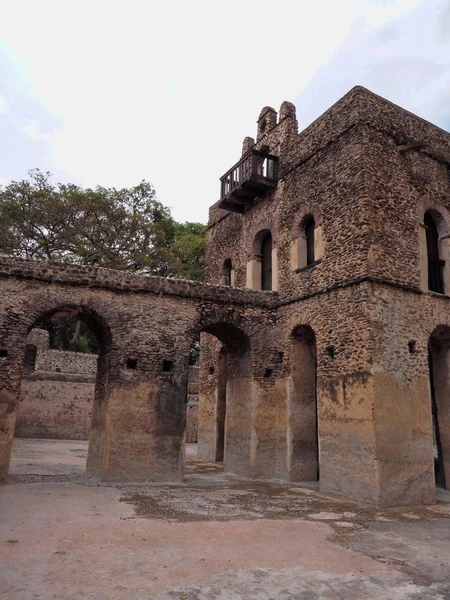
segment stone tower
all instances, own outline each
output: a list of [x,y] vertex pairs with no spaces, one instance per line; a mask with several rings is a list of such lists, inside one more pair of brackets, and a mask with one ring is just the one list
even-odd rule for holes
[[262,290],[274,297],[272,326],[254,330],[246,350],[203,334],[203,356],[200,371],[199,446],[202,459],[224,459],[225,468],[252,477],[274,477],[298,481],[320,478],[320,488],[381,505],[426,503],[435,499],[435,478],[450,486],[450,299],[449,241],[450,223],[450,134],[361,87],[355,87],[299,135],[294,105],[284,101],[278,115],[272,107],[264,107],[258,119],[256,140],[245,137],[241,160],[221,178],[221,199],[210,208],[208,237],[207,282]]

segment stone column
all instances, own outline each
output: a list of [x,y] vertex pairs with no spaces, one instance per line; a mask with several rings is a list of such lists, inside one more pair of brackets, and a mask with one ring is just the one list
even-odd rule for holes
[[8,474],[16,419],[17,409],[19,399],[23,362],[25,351],[25,339],[23,339],[23,344],[17,343],[18,340],[6,334],[0,338],[0,480],[5,479]]
[[159,364],[149,365],[148,358],[137,356],[128,362],[128,369],[124,365],[108,391],[108,407],[105,450],[103,465],[103,479],[122,481],[174,481],[183,479],[184,463],[184,433],[188,372],[187,360],[175,364],[165,372]]

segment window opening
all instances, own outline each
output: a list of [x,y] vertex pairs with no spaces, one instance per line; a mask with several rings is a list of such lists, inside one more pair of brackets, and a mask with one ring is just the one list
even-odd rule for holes
[[314,242],[315,222],[313,216],[309,217],[305,226],[305,232],[307,251],[307,265],[314,263],[315,259],[315,246]]
[[261,290],[272,290],[272,237],[269,231],[265,236],[262,241],[261,248]]
[[442,273],[445,262],[439,258],[439,235],[435,221],[431,214],[427,212],[424,217],[424,222],[426,230],[427,253],[428,263],[428,289],[434,292],[443,294],[444,290]]

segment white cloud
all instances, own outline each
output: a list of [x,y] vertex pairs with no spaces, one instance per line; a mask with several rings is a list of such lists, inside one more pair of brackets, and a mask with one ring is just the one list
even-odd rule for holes
[[[28,82],[30,90],[61,123],[60,127],[50,127],[32,114],[20,121],[29,139],[45,144],[51,156],[46,167],[84,185],[130,186],[145,178],[154,184],[161,202],[172,206],[175,218],[206,221],[208,206],[218,199],[218,177],[238,159],[243,137],[255,134],[257,116],[262,106],[269,104],[278,109],[283,100],[297,100],[299,120],[304,127],[356,83],[362,83],[400,103],[408,94],[427,99],[416,106],[444,106],[442,62],[436,61],[433,52],[436,48],[430,35],[426,39],[426,52],[420,61],[423,22],[408,21],[413,37],[397,25],[425,6],[436,5],[435,0],[358,0],[310,2],[295,0],[229,0],[225,3],[175,0],[119,3],[79,1],[75,4],[44,1],[27,4],[27,20],[21,19],[22,2],[11,3],[2,16],[0,30],[21,80]],[[429,94],[421,95],[421,86],[431,90]]]
[[41,140],[45,140],[49,138],[49,134],[43,132],[40,125],[37,121],[32,120],[28,122],[21,125],[21,129],[24,134],[32,139],[36,141]]
[[9,107],[9,105],[5,98],[0,95],[0,113],[5,113],[8,111]]

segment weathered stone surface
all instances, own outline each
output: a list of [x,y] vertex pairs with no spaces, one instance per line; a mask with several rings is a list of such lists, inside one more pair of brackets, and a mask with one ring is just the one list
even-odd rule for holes
[[[431,348],[445,472],[450,482],[450,411],[447,392],[450,355],[450,307],[448,295],[427,292],[422,229],[426,210],[439,216],[439,242],[444,250],[450,234],[450,134],[357,86],[299,135],[293,105],[283,104],[278,121],[275,110],[267,108],[258,123],[257,147],[279,156],[280,178],[275,190],[242,215],[210,207],[206,283],[137,276],[107,270],[0,257],[1,298],[0,303],[0,441],[3,476],[7,470],[27,333],[43,316],[70,309],[97,331],[101,348],[92,416],[88,470],[110,480],[166,480],[182,478],[189,346],[200,332],[202,348],[199,381],[199,458],[223,461],[227,470],[253,478],[279,478],[295,481],[320,478],[320,490],[338,493],[379,505],[409,505],[434,502],[433,441],[428,353]],[[263,230],[272,233],[272,279],[278,293],[245,289],[249,264],[253,270],[262,261],[258,244]],[[318,258],[302,269],[294,260],[305,222],[311,216],[321,235],[314,234]],[[229,259],[234,287],[218,285]],[[248,152],[254,140],[246,138],[244,146]]]

